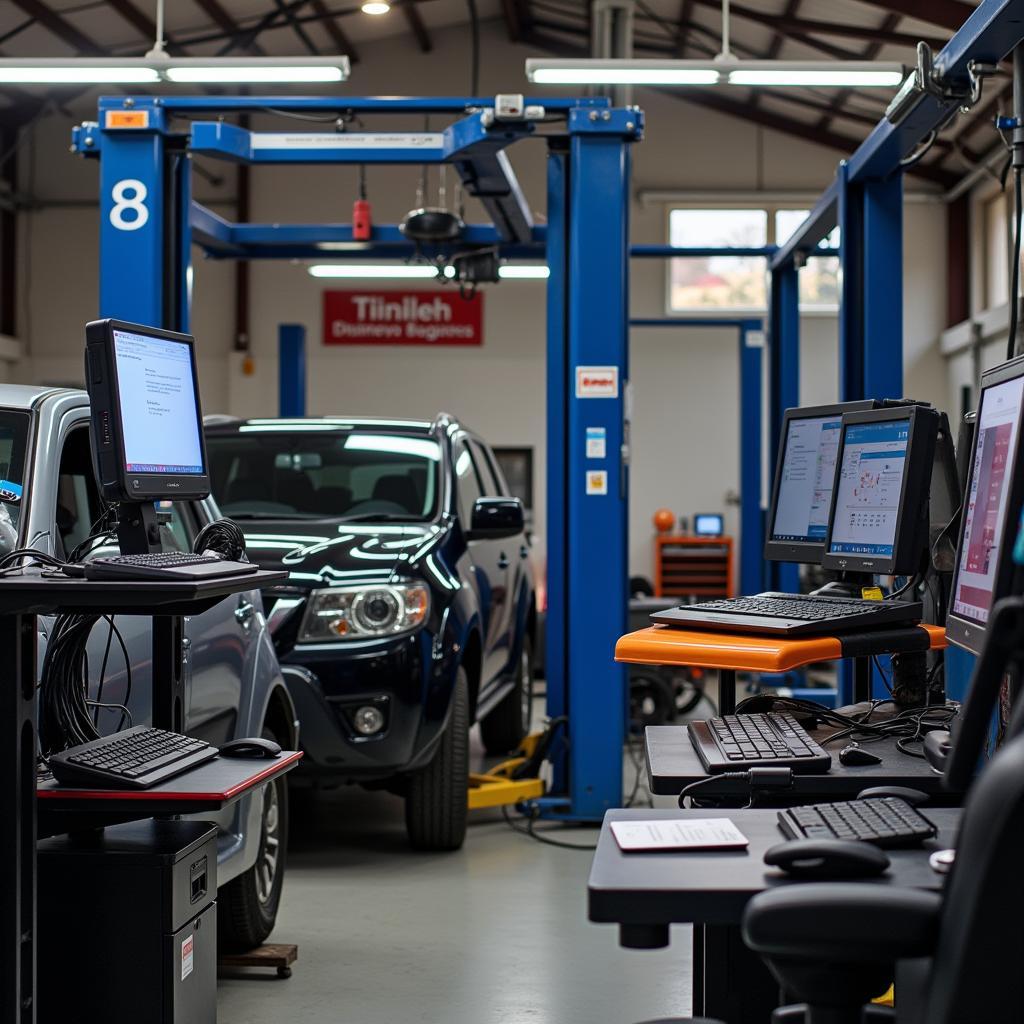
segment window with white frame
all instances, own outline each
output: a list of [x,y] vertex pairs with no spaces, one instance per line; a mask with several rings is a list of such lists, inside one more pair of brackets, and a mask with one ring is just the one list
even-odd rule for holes
[[[766,261],[763,257],[715,255],[704,257],[677,257],[668,262],[667,305],[668,313],[723,312],[755,312],[765,310],[768,302]],[[810,213],[808,209],[773,206],[715,208],[693,207],[673,207],[669,212],[669,244],[676,247],[699,248],[721,247],[748,248],[785,243]],[[801,309],[806,311],[836,312],[839,297],[837,256],[808,257],[799,275]],[[838,246],[838,228],[820,243],[823,249]]]

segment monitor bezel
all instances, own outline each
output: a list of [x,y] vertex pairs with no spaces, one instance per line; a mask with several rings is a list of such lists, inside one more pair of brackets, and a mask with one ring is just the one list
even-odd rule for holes
[[[1010,477],[1010,487],[1004,529],[997,556],[997,569],[992,591],[989,613],[1001,598],[1009,595],[1016,568],[1013,561],[1013,550],[1016,539],[1017,525],[1024,502],[1024,473],[1020,472],[1024,447],[1024,399],[1018,419],[1017,449]],[[988,630],[988,621],[981,623],[955,612],[954,605],[966,525],[966,510],[962,508],[953,573],[950,582],[950,594],[946,625],[946,636],[951,643],[975,655],[980,655]],[[970,435],[971,447],[967,474],[962,494],[965,503],[973,475],[982,405],[987,391],[991,388],[1024,375],[1024,355],[982,372],[976,416]],[[1007,539],[1012,533],[1013,541],[1007,544]]]
[[[89,323],[86,329],[86,386],[89,393],[91,437],[97,479],[103,497],[112,501],[144,502],[166,500],[199,500],[209,496],[211,489],[194,336],[118,319],[110,318]],[[120,387],[114,342],[115,330],[185,344],[190,354],[194,398],[201,455],[204,469],[203,474],[157,473],[127,473],[124,433],[119,397]],[[108,434],[104,427],[109,427],[110,444],[104,444],[102,440]]]
[[840,417],[847,412],[875,409],[877,404],[873,399],[842,403],[832,403],[826,405],[790,408],[785,411],[782,422],[770,503],[767,511],[763,554],[764,560],[808,564],[820,564],[825,548],[825,541],[783,541],[773,539],[772,534],[781,484],[781,478],[790,423],[794,420],[813,419],[836,415]]
[[[836,463],[836,475],[833,485],[825,549],[822,558],[822,568],[842,572],[854,572],[878,575],[906,575],[919,571],[923,548],[927,547],[928,522],[927,499],[933,462],[938,416],[935,410],[925,405],[885,406],[867,411],[844,414]],[[839,489],[839,477],[845,452],[848,426],[900,420],[908,421],[907,447],[892,556],[886,558],[845,553],[841,554],[830,553]],[[910,553],[914,554],[913,563],[907,558]]]

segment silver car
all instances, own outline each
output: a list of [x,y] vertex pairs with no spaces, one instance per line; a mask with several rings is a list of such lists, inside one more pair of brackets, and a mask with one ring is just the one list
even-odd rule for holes
[[[89,399],[83,390],[0,385],[0,556],[16,547],[30,546],[63,558],[81,544],[102,512],[93,472],[89,434]],[[185,619],[184,655],[187,684],[186,732],[217,745],[237,737],[265,735],[294,750],[298,745],[298,722],[266,625],[260,593],[256,590],[223,600],[205,613]],[[219,824],[219,924],[223,948],[244,949],[260,944],[273,930],[284,876],[288,822],[287,785],[280,779],[214,815],[201,815]],[[114,705],[126,703],[134,726],[151,722],[151,619],[125,615],[114,620],[124,639],[131,665],[131,689],[119,642],[108,645],[108,627],[102,620],[94,630],[89,649],[92,695],[96,699],[101,666],[106,662],[102,700],[107,706],[96,710],[100,732],[111,733],[126,724],[125,716]],[[212,498],[201,502],[166,503],[172,521],[162,528],[164,550],[189,550],[200,528],[220,515]],[[97,541],[86,557],[113,553],[115,541]],[[40,658],[51,620],[40,619]]]

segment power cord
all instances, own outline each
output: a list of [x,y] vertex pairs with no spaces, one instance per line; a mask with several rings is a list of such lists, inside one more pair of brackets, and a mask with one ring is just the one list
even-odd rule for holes
[[518,824],[509,813],[508,806],[502,806],[502,812],[505,822],[515,831],[544,844],[561,848],[582,851],[592,851],[597,849],[597,844],[581,844],[566,842],[552,838],[544,833],[562,830],[567,826],[561,824],[557,824],[542,830],[535,829],[537,814],[523,814],[519,816],[527,822],[525,828]]

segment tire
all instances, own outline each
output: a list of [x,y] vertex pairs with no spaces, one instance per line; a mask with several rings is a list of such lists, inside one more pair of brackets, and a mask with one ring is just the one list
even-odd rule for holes
[[486,751],[489,755],[503,755],[515,751],[529,731],[532,714],[533,680],[533,655],[530,637],[523,635],[515,685],[509,693],[480,723],[481,738]]
[[420,851],[455,851],[463,845],[467,829],[469,698],[467,674],[460,666],[457,673],[448,725],[430,763],[423,769],[409,777],[405,808],[407,835],[413,848]]
[[[289,815],[288,784],[283,775],[266,785],[259,848],[256,864],[218,890],[218,936],[220,949],[227,952],[245,952],[263,944],[274,928],[279,907],[286,866]],[[269,728],[264,728],[262,737],[281,742]]]
[[673,690],[669,682],[660,675],[648,674],[639,674],[629,679],[630,723],[630,732],[636,735],[642,735],[647,727],[665,725],[674,715],[675,711]]

